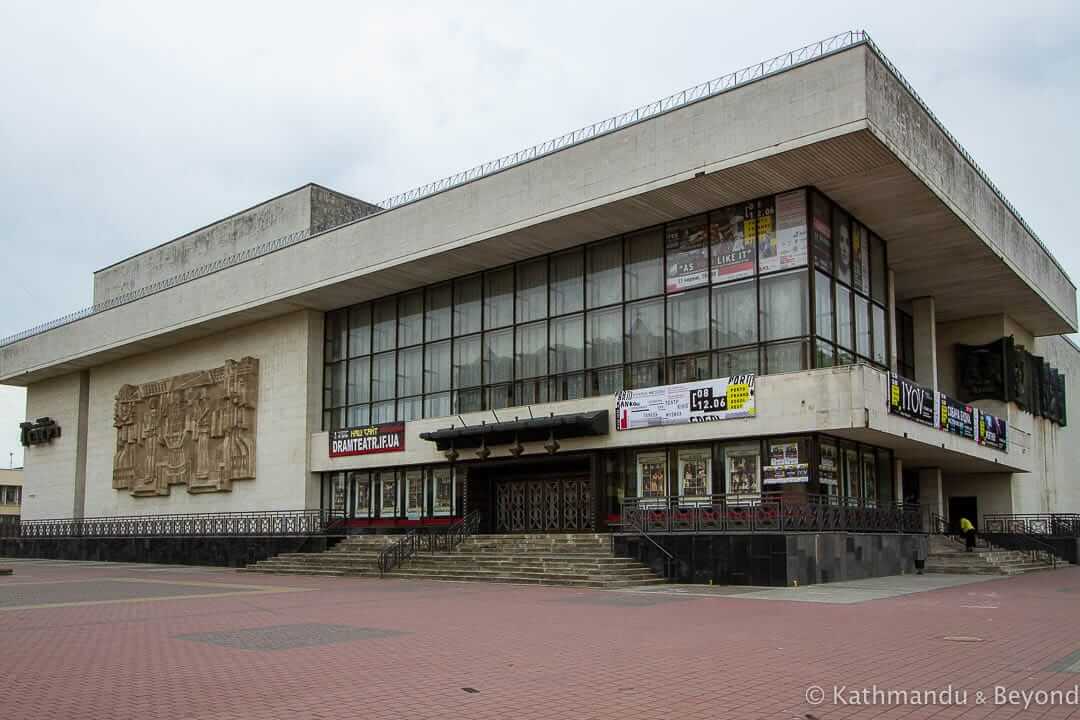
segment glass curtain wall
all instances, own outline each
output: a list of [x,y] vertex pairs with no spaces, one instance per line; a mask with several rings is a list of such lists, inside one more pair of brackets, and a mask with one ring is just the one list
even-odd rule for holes
[[801,189],[739,204],[694,217],[327,313],[324,355],[324,429],[429,417],[608,394],[621,390],[749,373],[770,374],[859,362],[886,365],[885,245],[878,237],[814,189]]

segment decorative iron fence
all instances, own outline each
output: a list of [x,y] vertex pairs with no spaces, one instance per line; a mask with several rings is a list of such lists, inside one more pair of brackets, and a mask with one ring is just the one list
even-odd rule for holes
[[983,532],[995,534],[1023,534],[1039,536],[1068,537],[1080,538],[1080,514],[1072,513],[1050,513],[1048,514],[986,514],[983,518]]
[[751,533],[856,531],[865,532],[926,532],[922,508],[918,505],[874,503],[856,499],[844,499],[820,495],[795,496],[768,493],[757,495],[715,495],[707,497],[666,497],[626,498],[622,505],[622,525],[634,533],[639,529],[646,533],[745,532]]
[[480,511],[473,511],[441,532],[433,531],[422,533],[415,529],[408,532],[400,539],[380,551],[378,562],[380,577],[389,572],[423,550],[431,553],[440,552],[451,552],[467,538],[478,531],[480,523]]
[[307,536],[331,531],[343,521],[344,517],[340,511],[318,510],[297,510],[293,511],[264,511],[160,515],[24,520],[18,523],[9,537],[35,538],[182,537],[274,536]]

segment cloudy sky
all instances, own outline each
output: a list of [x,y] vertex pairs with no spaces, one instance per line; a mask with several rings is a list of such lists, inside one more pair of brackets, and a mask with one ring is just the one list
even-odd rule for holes
[[[3,0],[0,17],[0,337],[89,305],[94,270],[311,180],[374,201],[847,29],[865,28],[1000,187],[1072,275],[1080,279],[1080,244],[1071,237],[1080,142],[1075,120],[1080,101],[1080,6],[1070,2],[718,2],[603,2],[457,3],[365,2],[47,3]],[[0,467],[21,463],[16,424],[24,418],[24,393],[0,386]]]

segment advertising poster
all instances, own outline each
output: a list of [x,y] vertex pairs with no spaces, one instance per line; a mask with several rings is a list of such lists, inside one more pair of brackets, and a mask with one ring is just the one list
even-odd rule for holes
[[755,495],[760,493],[759,474],[759,452],[757,446],[751,446],[728,448],[725,452],[727,483],[727,490],[728,494]]
[[869,238],[865,228],[853,221],[851,238],[852,248],[852,283],[857,290],[866,293],[869,289]]
[[762,477],[763,484],[795,483],[800,482],[804,483],[809,481],[809,463],[800,462],[798,441],[769,443],[769,466],[763,468]]
[[893,373],[890,373],[889,413],[897,414],[920,423],[935,427],[935,413],[934,392],[930,389],[911,382]]
[[368,477],[366,474],[359,477],[354,484],[355,492],[355,517],[367,517],[370,515],[371,501],[371,485]]
[[385,517],[395,516],[397,513],[397,482],[392,473],[383,473],[381,480],[381,493],[380,516]]
[[450,515],[452,511],[453,481],[452,470],[449,468],[437,468],[432,471],[433,475],[434,494],[433,499],[433,514],[438,515]]
[[1004,451],[1007,449],[1007,427],[1005,419],[994,416],[980,411],[978,415],[978,443],[985,446]]
[[831,274],[833,270],[832,233],[828,202],[821,196],[815,193],[813,199],[812,239],[815,266],[822,270]]
[[851,242],[850,225],[847,215],[837,210],[835,215],[839,216],[838,231],[835,238],[836,242],[836,272],[837,278],[846,283],[851,283]]
[[712,239],[712,283],[728,281],[752,276],[754,272],[755,224],[753,202],[743,205],[732,206],[711,214]]
[[756,220],[755,226],[758,249],[760,273],[779,269],[779,256],[776,232],[774,221],[775,209],[774,199],[770,197],[765,199],[757,201]]
[[616,427],[619,431],[650,427],[754,417],[756,413],[754,385],[755,377],[752,373],[731,377],[619,392],[615,399]]
[[666,288],[667,292],[675,292],[707,284],[709,277],[707,235],[707,225],[701,221],[693,224],[681,224],[670,226],[667,231],[666,247],[667,261]]
[[639,493],[639,497],[662,497],[667,495],[667,457],[665,452],[638,453],[637,458],[637,465]]
[[702,497],[711,495],[711,450],[707,448],[681,449],[678,454],[679,494],[685,497]]
[[977,410],[972,406],[961,403],[942,393],[939,393],[940,406],[939,411],[939,428],[944,431],[974,440],[976,439],[976,418]]
[[329,456],[332,458],[389,452],[400,452],[405,450],[404,422],[396,422],[350,428],[329,432]]
[[761,260],[761,273],[802,266],[807,262],[807,216],[806,193],[803,189],[775,196],[775,244],[771,249],[772,253],[768,258],[763,254]]
[[423,513],[424,501],[424,486],[422,472],[408,472],[406,475],[406,516],[411,519],[416,519],[421,517]]
[[838,473],[838,451],[835,445],[824,443],[819,444],[819,480],[822,484],[831,485],[838,485],[839,478]]

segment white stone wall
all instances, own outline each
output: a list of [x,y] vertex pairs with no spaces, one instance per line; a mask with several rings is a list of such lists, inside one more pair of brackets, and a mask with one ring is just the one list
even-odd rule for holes
[[[321,315],[302,311],[175,347],[130,358],[91,370],[88,420],[86,490],[86,517],[96,516],[282,509],[301,509],[308,503],[307,440],[312,427],[308,411],[309,375],[314,363],[321,374],[321,356],[310,357],[309,333],[318,332],[321,340]],[[183,486],[174,486],[169,497],[134,497],[127,491],[113,489],[111,477],[116,433],[113,423],[114,399],[121,385],[143,383],[187,372],[220,366],[228,359],[240,359],[246,355],[259,359],[260,367],[256,446],[256,479],[234,482],[230,493],[189,494]]]
[[24,450],[24,482],[22,519],[62,518],[71,517],[74,509],[80,380],[80,374],[76,372],[29,386],[27,392],[27,420],[47,416],[55,420],[61,427],[61,437],[46,444],[32,446]]

